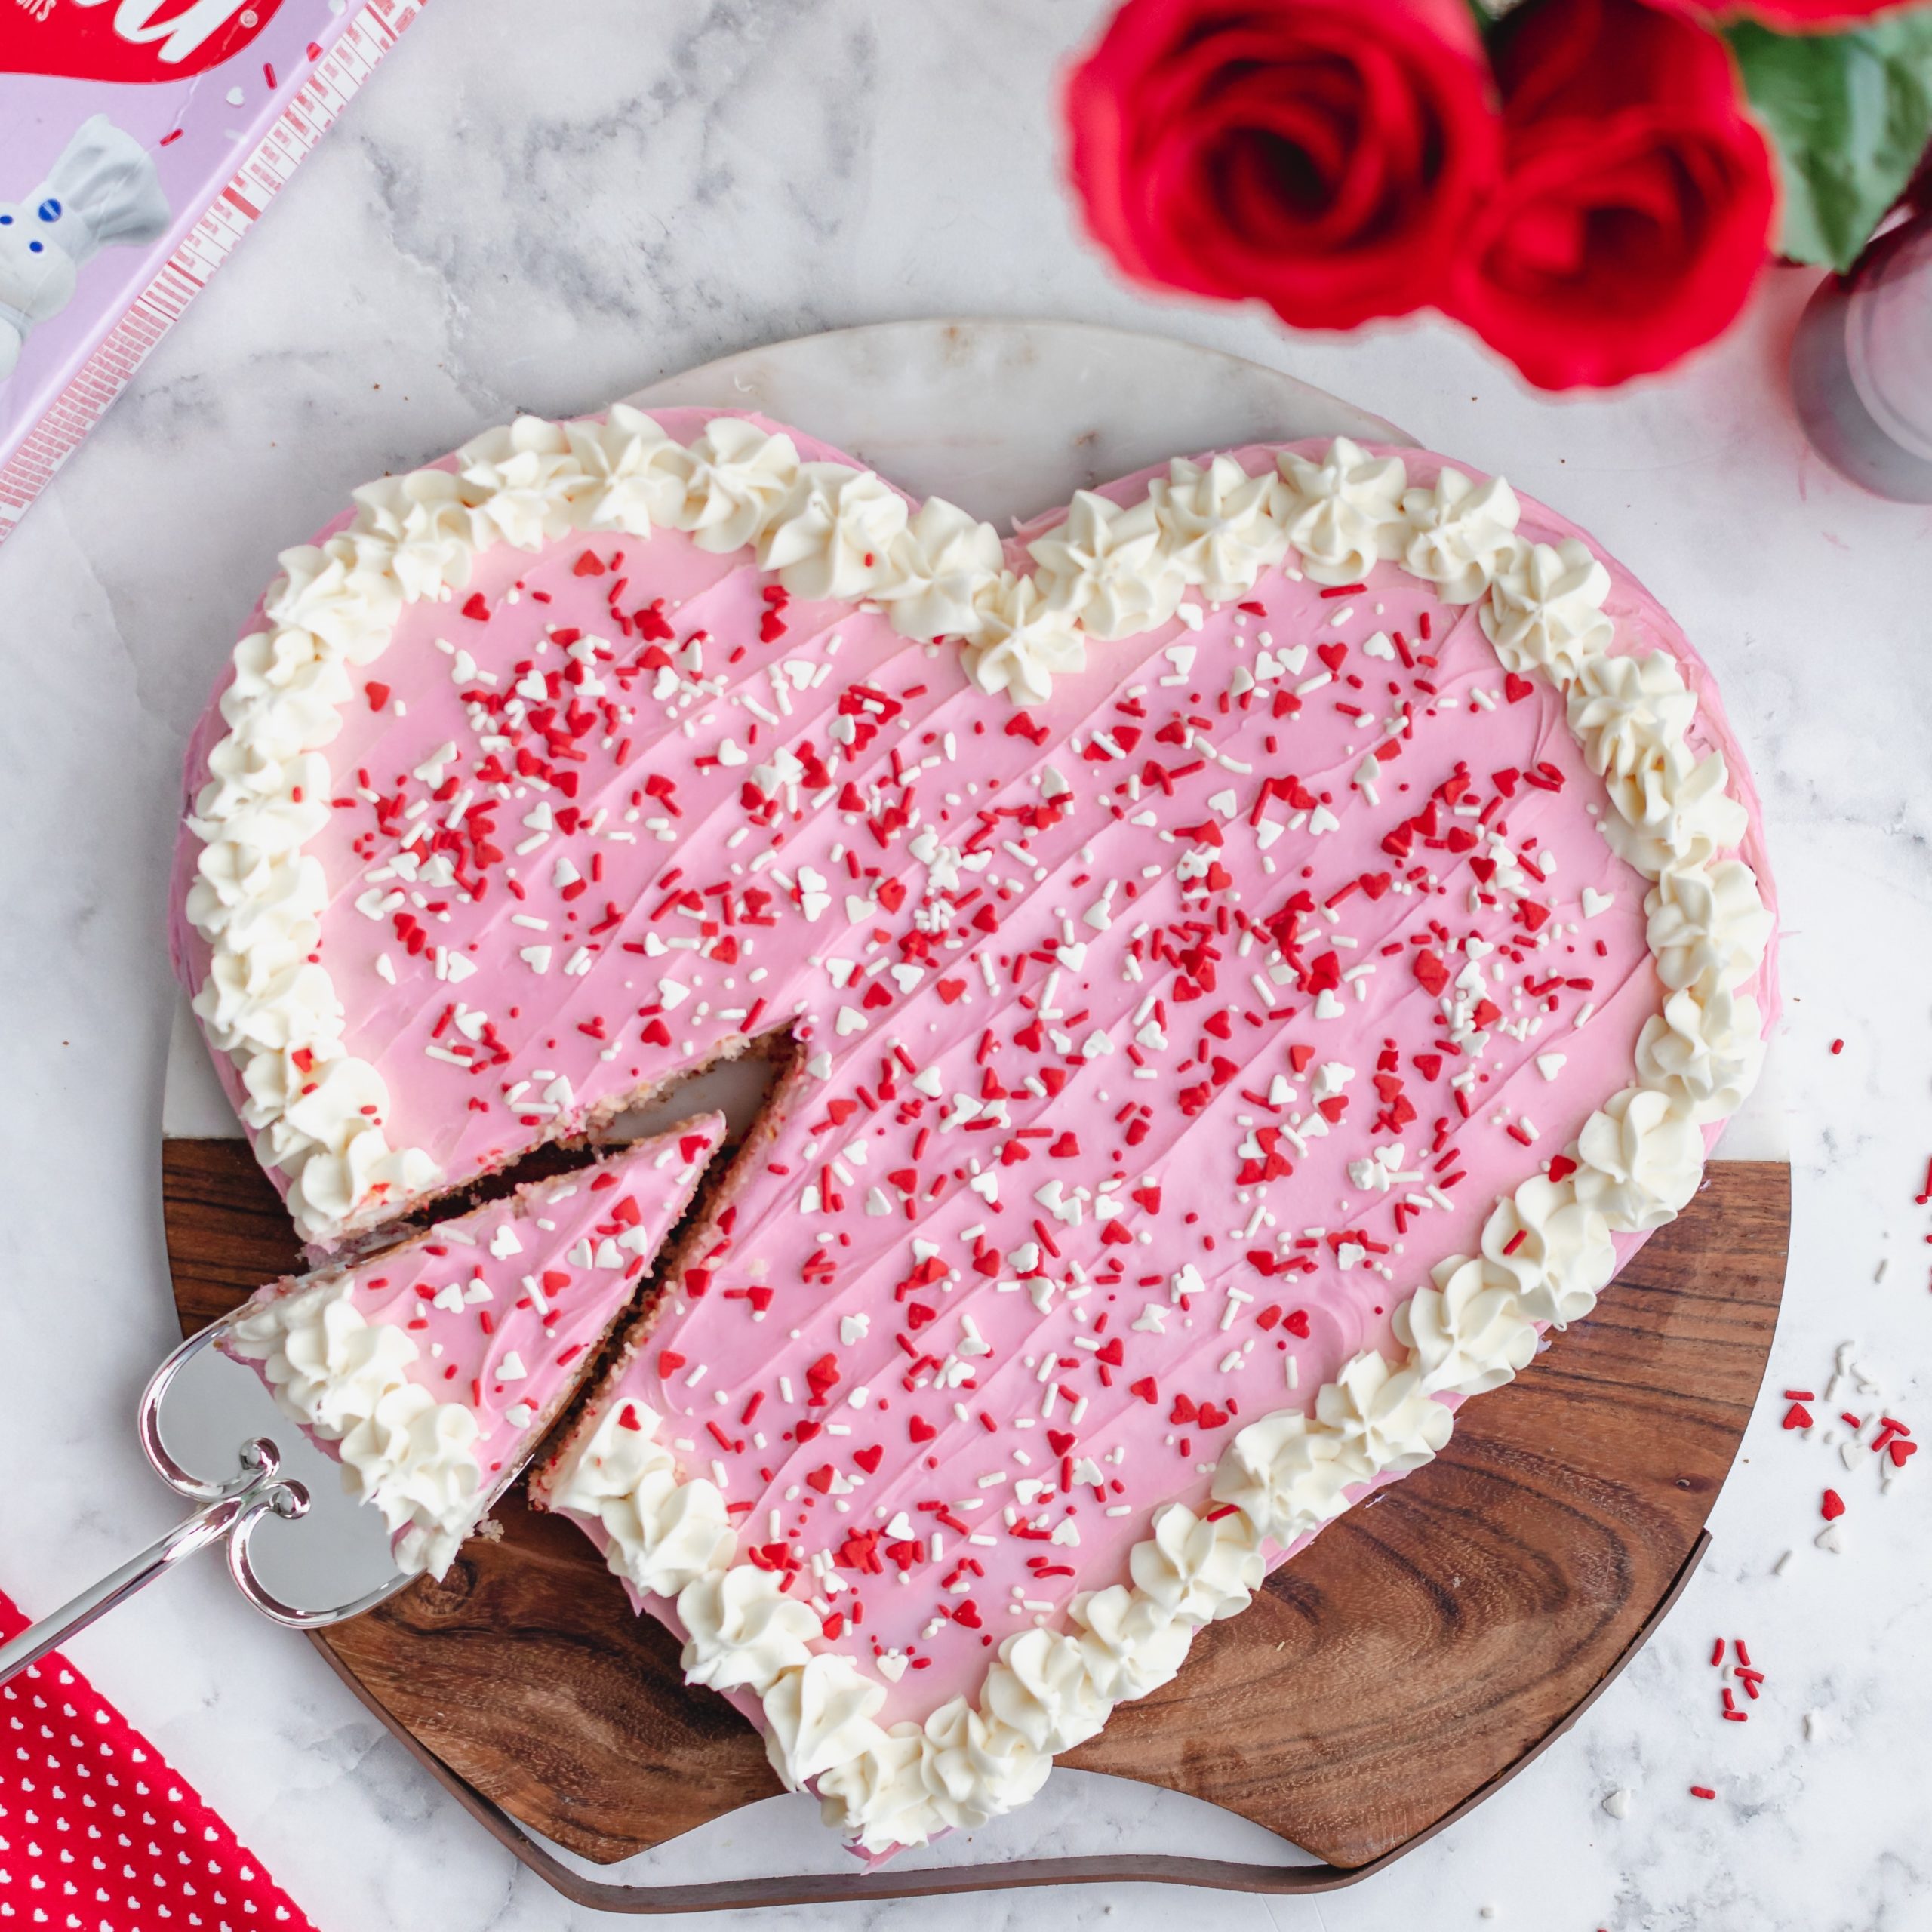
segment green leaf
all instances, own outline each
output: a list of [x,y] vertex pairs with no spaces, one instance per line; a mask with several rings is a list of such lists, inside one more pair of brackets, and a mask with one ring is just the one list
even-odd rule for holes
[[1907,183],[1932,136],[1932,8],[1884,15],[1852,31],[1823,35],[1782,35],[1752,23],[1735,23],[1725,31],[1740,63],[1749,100],[1778,151],[1784,189],[1780,251],[1798,260],[1847,269]]

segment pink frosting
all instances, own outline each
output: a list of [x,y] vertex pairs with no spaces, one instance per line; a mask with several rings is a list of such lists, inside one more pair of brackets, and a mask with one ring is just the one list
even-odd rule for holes
[[[907,643],[877,613],[773,597],[746,552],[717,557],[666,532],[479,556],[469,605],[411,606],[328,753],[340,809],[321,848],[334,891],[320,954],[349,1012],[345,1046],[385,1075],[390,1142],[426,1149],[452,1181],[491,1168],[750,1033],[792,1030],[817,1069],[614,1392],[658,1411],[686,1474],[719,1481],[746,1549],[802,1575],[841,1650],[905,1657],[881,1722],[975,1690],[993,1645],[1119,1577],[1160,1503],[1203,1503],[1216,1457],[1244,1420],[1303,1403],[1363,1347],[1395,1351],[1389,1316],[1444,1254],[1472,1251],[1494,1200],[1538,1171],[1632,1075],[1636,1036],[1662,997],[1644,943],[1644,880],[1613,857],[1586,808],[1607,808],[1546,680],[1506,680],[1475,615],[1391,565],[1344,596],[1272,570],[1243,602],[1109,645],[1028,712],[972,687],[955,648]],[[475,794],[457,850],[482,894],[432,894],[426,935],[478,968],[452,989],[354,903],[430,786],[408,775],[448,743],[448,780]],[[1724,749],[1767,900],[1756,802],[1702,666],[1672,620],[1609,559],[1620,650],[1672,651],[1700,696],[1697,742]],[[1469,1060],[1443,1048],[1436,962],[1474,931],[1507,968],[1466,1118],[1449,1081]],[[516,748],[487,763],[462,699],[536,674]],[[1487,849],[1453,849],[1481,824],[1548,878],[1514,897],[1489,889]],[[694,650],[730,690],[670,716],[652,690]],[[425,1054],[452,1000],[488,1020],[469,1069]],[[1350,1069],[1327,1138],[1283,1136],[1331,1063]],[[925,832],[989,862],[944,888],[911,847]],[[590,695],[559,685],[570,632],[600,639]],[[1347,1169],[1398,1143],[1404,1182],[1371,1192]],[[796,795],[758,789],[753,774],[784,747],[807,766]],[[1231,696],[1235,671],[1306,646],[1306,664]],[[1269,980],[1268,928],[1294,938],[1299,977]],[[1574,526],[1525,502],[1521,534],[1552,543]],[[1318,799],[1340,823],[1257,841]],[[177,952],[192,989],[206,952],[177,913]],[[688,441],[713,411],[667,411],[657,420]],[[457,683],[444,641],[498,681]],[[1412,485],[1432,481],[1441,459],[1402,450]],[[804,868],[826,881],[817,918],[800,907]],[[190,751],[190,794],[220,724],[214,719]],[[1077,1224],[1037,1195],[1088,1193]],[[540,804],[558,829],[519,856]],[[524,754],[510,801],[481,805]],[[1351,784],[1374,752],[1379,803]],[[1400,1206],[1434,1183],[1448,1206]],[[177,907],[196,851],[183,841]],[[848,460],[799,436],[807,459]],[[1257,472],[1276,448],[1235,452]],[[1586,920],[1584,888],[1612,902]]]

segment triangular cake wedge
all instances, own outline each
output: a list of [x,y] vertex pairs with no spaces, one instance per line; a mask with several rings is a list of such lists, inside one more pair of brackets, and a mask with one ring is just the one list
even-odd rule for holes
[[577,1392],[691,1198],[724,1131],[721,1117],[710,1114],[435,1226],[363,1261],[279,1281],[259,1291],[237,1316],[219,1346],[257,1370],[283,1411],[343,1469],[345,1488],[383,1511],[400,1568],[440,1577]]

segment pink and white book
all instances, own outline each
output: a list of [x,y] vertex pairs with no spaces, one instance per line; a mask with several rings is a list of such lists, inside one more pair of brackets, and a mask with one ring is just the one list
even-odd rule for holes
[[0,16],[0,543],[347,103],[423,5],[418,0],[12,0]]

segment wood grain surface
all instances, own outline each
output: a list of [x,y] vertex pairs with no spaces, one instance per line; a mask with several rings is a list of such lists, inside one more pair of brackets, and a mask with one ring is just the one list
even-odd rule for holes
[[[1559,1730],[1623,1654],[1683,1569],[1736,1451],[1767,1359],[1785,1267],[1789,1171],[1782,1164],[1718,1162],[1681,1220],[1654,1237],[1589,1318],[1558,1337],[1515,1383],[1466,1407],[1446,1453],[1341,1519],[1269,1582],[1248,1612],[1203,1631],[1176,1682],[1116,1713],[1105,1734],[1061,1761],[1182,1790],[1251,1818],[1340,1868],[1361,1867],[1419,1835]],[[318,1639],[389,1721],[512,1816],[593,1861],[614,1862],[778,1789],[757,1736],[721,1698],[681,1684],[673,1640],[651,1618],[638,1618],[580,1533],[511,1496],[497,1510],[500,1538],[470,1542],[441,1584],[423,1579],[385,1606]],[[164,1143],[165,1232],[184,1333],[198,1328],[300,1259],[285,1214],[240,1141]]]

